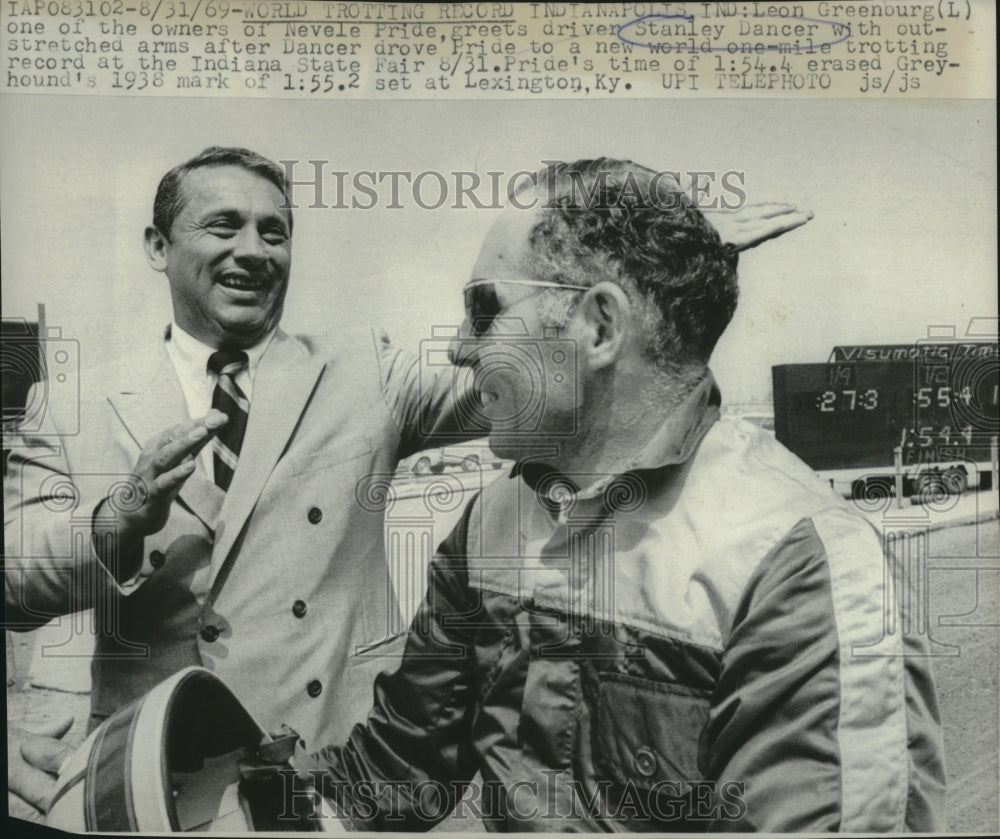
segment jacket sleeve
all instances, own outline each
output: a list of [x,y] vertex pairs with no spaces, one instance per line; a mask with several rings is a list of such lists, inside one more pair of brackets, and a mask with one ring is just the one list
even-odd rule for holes
[[374,684],[374,704],[365,723],[356,726],[345,745],[327,747],[314,754],[297,757],[294,764],[300,775],[306,775],[334,806],[338,816],[360,830],[428,830],[452,811],[477,766],[470,748],[470,728],[475,694],[471,679],[475,616],[478,600],[470,596],[464,555],[469,513],[476,501],[472,500],[458,525],[441,545],[430,567],[428,590],[409,629],[402,659],[396,671],[380,673]]
[[[93,607],[95,598],[109,586],[127,596],[141,580],[137,578],[120,585],[98,556],[91,537],[91,527],[98,508],[108,499],[112,509],[118,499],[127,503],[130,487],[118,476],[93,476],[83,482],[71,473],[59,429],[59,406],[48,406],[36,428],[20,428],[3,441],[9,453],[4,484],[4,532],[5,622],[10,630],[31,630],[58,616]],[[36,396],[33,390],[28,403]]]
[[479,408],[479,403],[473,391],[471,371],[467,368],[456,367],[447,360],[447,344],[445,338],[423,341],[422,358],[392,347],[386,334],[376,329],[374,335],[384,399],[393,417],[401,438],[400,458],[428,448],[459,443],[485,436],[489,431],[489,427]]
[[906,599],[901,590],[906,585],[883,555],[880,537],[866,523],[839,509],[798,523],[763,560],[743,593],[723,655],[722,668],[706,730],[703,771],[723,788],[742,790],[716,810],[721,815],[711,827],[720,831],[807,832],[845,831],[859,833],[944,829],[944,786],[939,718],[933,682],[918,639],[903,636],[895,604]]

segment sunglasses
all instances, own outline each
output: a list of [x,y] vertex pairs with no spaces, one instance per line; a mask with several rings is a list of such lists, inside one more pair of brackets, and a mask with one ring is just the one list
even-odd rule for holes
[[[512,305],[533,295],[528,295],[505,305],[501,304],[496,288],[498,284],[529,286],[544,289],[587,291],[590,287],[552,282],[517,279],[509,279],[497,280],[485,278],[475,278],[465,285],[463,291],[464,297],[465,313],[470,326],[472,336],[481,337],[488,332],[494,320]],[[537,290],[534,294],[542,293]]]

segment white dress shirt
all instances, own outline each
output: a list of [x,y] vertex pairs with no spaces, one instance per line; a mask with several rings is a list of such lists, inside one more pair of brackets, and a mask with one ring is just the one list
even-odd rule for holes
[[[172,323],[166,338],[166,351],[177,373],[186,402],[190,419],[204,417],[211,408],[213,392],[218,378],[216,374],[208,369],[208,359],[216,350],[195,338],[181,328],[176,323]],[[257,344],[244,350],[248,357],[248,364],[235,378],[235,382],[252,403],[253,383],[258,365],[274,334],[274,329]],[[214,466],[212,444],[203,447],[199,454],[199,460],[209,479],[214,481]]]

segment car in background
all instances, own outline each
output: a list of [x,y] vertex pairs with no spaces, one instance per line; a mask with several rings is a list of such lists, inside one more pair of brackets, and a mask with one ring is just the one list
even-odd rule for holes
[[418,477],[441,473],[447,470],[459,470],[465,472],[472,472],[482,469],[501,469],[508,463],[490,452],[487,442],[484,440],[422,451],[404,460],[400,465],[400,471]]

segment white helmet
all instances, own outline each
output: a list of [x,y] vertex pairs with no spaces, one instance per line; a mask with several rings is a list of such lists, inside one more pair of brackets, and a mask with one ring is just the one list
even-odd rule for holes
[[298,738],[291,729],[277,741],[267,734],[220,679],[205,668],[191,666],[166,679],[142,697],[105,720],[63,765],[45,824],[70,832],[167,832],[182,831],[243,832],[259,830],[327,831],[335,820],[321,818],[322,802],[314,793],[305,794],[296,783],[294,796],[289,793],[292,773],[288,763]]

